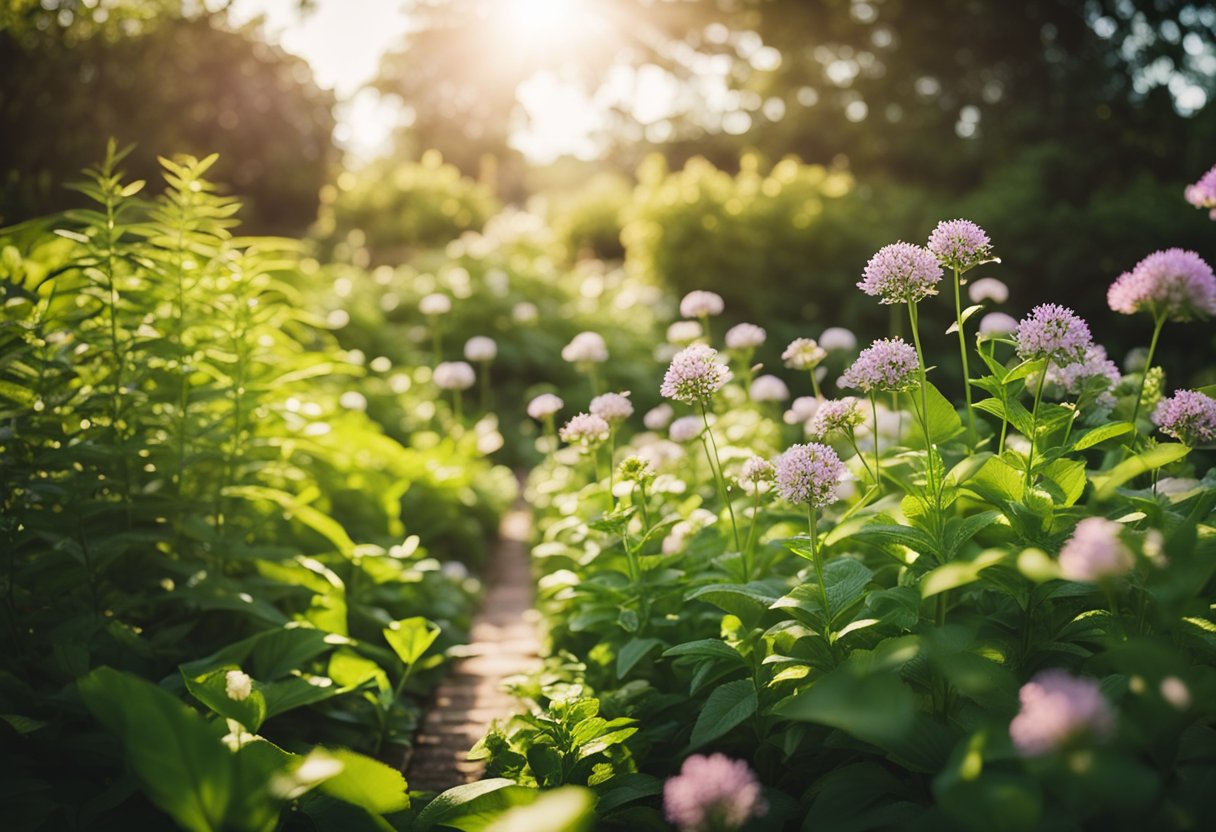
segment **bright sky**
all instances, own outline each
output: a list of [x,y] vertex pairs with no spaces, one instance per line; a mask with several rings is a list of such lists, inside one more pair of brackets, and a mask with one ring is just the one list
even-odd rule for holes
[[[231,9],[232,22],[240,24],[264,14],[267,38],[308,61],[320,86],[335,91],[340,101],[335,141],[356,156],[366,158],[386,149],[393,128],[403,116],[402,108],[384,103],[373,91],[358,89],[374,77],[383,54],[396,45],[411,26],[402,0],[317,0],[313,12],[301,16],[297,0],[236,0]],[[627,101],[644,122],[660,118],[670,110],[677,90],[655,78],[651,67],[617,73],[595,99],[589,99],[577,84],[555,72],[543,72],[523,83],[517,92],[521,107],[528,116],[528,126],[512,135],[512,144],[534,162],[545,163],[565,154],[591,159],[598,151],[591,136],[602,123],[606,106]],[[510,26],[503,31],[527,44],[542,42],[586,21],[577,19],[579,0],[493,0],[510,6]]]

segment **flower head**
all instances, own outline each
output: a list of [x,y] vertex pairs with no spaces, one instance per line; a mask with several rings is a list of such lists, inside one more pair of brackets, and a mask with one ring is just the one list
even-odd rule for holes
[[682,832],[716,832],[720,830],[737,830],[752,817],[761,816],[767,811],[767,805],[762,796],[759,782],[745,762],[730,759],[719,753],[706,756],[694,754],[685,760],[678,775],[668,779],[664,786],[663,799],[666,818]]
[[1155,316],[1164,315],[1167,319],[1183,321],[1195,318],[1205,318],[1216,313],[1216,278],[1210,265],[1194,252],[1175,248],[1149,254],[1130,271],[1120,276],[1108,289],[1108,304],[1113,311],[1128,314],[1145,311]]
[[719,360],[717,351],[703,344],[693,344],[676,354],[665,374],[660,391],[663,396],[690,404],[703,404],[709,401],[715,393],[731,380],[733,373]]
[[811,396],[803,396],[795,399],[788,410],[783,414],[783,421],[787,424],[791,425],[808,422],[816,413],[821,403],[821,399]]
[[813,339],[807,338],[797,338],[789,344],[781,355],[786,367],[797,370],[812,370],[826,358],[828,352]]
[[539,317],[539,311],[536,305],[530,302],[522,301],[515,304],[512,308],[512,319],[518,323],[533,323],[537,321]]
[[996,278],[984,277],[971,282],[968,287],[968,295],[972,303],[979,304],[989,301],[999,304],[1005,303],[1009,296],[1009,290],[1006,284]]
[[865,294],[879,297],[882,304],[905,303],[914,303],[937,293],[937,286],[942,276],[942,270],[934,253],[925,248],[904,242],[898,242],[883,247],[870,260],[864,269],[863,278],[857,285]]
[[931,234],[928,243],[928,248],[944,266],[966,271],[977,264],[991,260],[991,248],[989,236],[976,224],[967,220],[940,221]]
[[1204,208],[1211,209],[1213,219],[1216,219],[1216,165],[1207,172],[1195,183],[1187,186],[1184,193],[1186,201],[1198,208]]
[[439,293],[433,293],[425,296],[419,301],[419,311],[428,316],[436,316],[443,315],[450,312],[452,306],[451,300],[447,295]]
[[756,348],[764,344],[766,339],[766,331],[761,327],[748,323],[741,323],[728,330],[725,336],[725,344],[729,349],[743,351]]
[[845,351],[851,351],[857,348],[857,339],[852,331],[843,327],[829,327],[823,332],[818,340],[819,346],[828,352]]
[[646,459],[638,455],[631,455],[621,462],[619,471],[623,481],[638,483],[644,486],[653,481],[656,475],[650,462]]
[[485,336],[474,336],[467,341],[464,348],[464,355],[467,360],[473,362],[491,362],[497,357],[497,344],[493,339]]
[[671,323],[666,332],[667,341],[673,344],[686,345],[695,341],[703,335],[702,325],[697,320],[682,320]]
[[1056,364],[1068,364],[1083,359],[1086,350],[1092,342],[1089,326],[1070,309],[1054,304],[1042,304],[1033,308],[1031,312],[1019,322],[1016,337],[1018,355],[1024,359],[1047,359]]
[[608,359],[608,351],[604,338],[597,333],[584,331],[578,334],[561,351],[562,359],[570,363],[602,363]]
[[1065,747],[1086,736],[1100,739],[1110,735],[1114,726],[1114,712],[1093,679],[1075,677],[1063,670],[1053,669],[1039,673],[1019,691],[1021,709],[1010,724],[1010,734],[1017,752],[1026,757],[1042,756]]
[[998,312],[985,314],[980,320],[978,330],[980,336],[988,338],[1017,333],[1018,321],[1006,313]]
[[564,401],[556,395],[551,393],[544,393],[533,398],[527,406],[526,411],[529,417],[538,421],[542,421],[554,415],[561,410],[564,405]]
[[859,354],[858,358],[845,371],[838,382],[839,386],[859,389],[868,394],[876,391],[887,392],[900,392],[909,389],[914,382],[919,365],[915,349],[899,338],[877,340]]
[[1132,553],[1120,539],[1121,524],[1097,516],[1085,518],[1078,523],[1072,535],[1062,548],[1059,557],[1060,574],[1069,581],[1094,583],[1126,574],[1134,565]]
[[672,441],[682,443],[696,439],[700,436],[704,428],[704,423],[702,419],[696,416],[685,416],[673,421],[669,428],[669,437]]
[[453,362],[443,362],[437,365],[432,374],[432,378],[436,386],[443,390],[466,390],[475,383],[475,372],[472,366],[462,360]]
[[252,678],[241,670],[236,669],[227,671],[225,678],[225,692],[228,698],[237,701],[244,701],[252,694]]
[[1178,390],[1170,397],[1160,401],[1151,419],[1162,432],[1191,447],[1208,444],[1216,438],[1216,400],[1198,391],[1186,390]]
[[589,410],[592,414],[600,417],[611,425],[615,425],[629,418],[634,413],[634,408],[628,397],[631,394],[627,391],[623,393],[610,392],[594,397],[589,404]]
[[790,392],[785,382],[776,376],[766,374],[758,377],[750,384],[749,395],[753,402],[776,402],[788,400]]
[[807,433],[813,436],[824,438],[837,434],[848,434],[864,422],[865,416],[858,399],[850,396],[841,399],[826,401],[819,407],[807,426]]
[[657,431],[664,429],[670,424],[675,412],[669,403],[661,403],[647,412],[643,417],[643,421],[644,425],[648,430]]
[[740,469],[737,479],[745,493],[752,494],[766,491],[775,478],[775,467],[770,461],[758,456],[752,456],[745,461]]
[[608,439],[610,434],[610,427],[604,419],[597,415],[586,413],[579,413],[570,419],[560,430],[560,438],[569,444],[592,448],[597,447]]
[[846,472],[846,468],[832,448],[818,443],[792,445],[778,459],[776,465],[776,478],[778,491],[783,498],[792,503],[800,505],[809,505],[818,508],[828,505],[838,499],[837,489]]
[[1094,344],[1087,348],[1081,360],[1065,365],[1049,367],[1046,380],[1059,388],[1063,394],[1079,398],[1091,395],[1090,404],[1096,411],[1091,417],[1103,418],[1114,408],[1116,401],[1111,391],[1121,383],[1122,376],[1116,364],[1108,358],[1104,347]]
[[724,303],[722,297],[716,293],[709,291],[698,290],[688,293],[681,301],[679,309],[682,316],[688,318],[696,318],[720,315],[724,309]]

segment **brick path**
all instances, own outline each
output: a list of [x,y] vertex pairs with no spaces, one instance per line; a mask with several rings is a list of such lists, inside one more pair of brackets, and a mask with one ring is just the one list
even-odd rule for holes
[[480,612],[475,616],[468,646],[462,650],[447,680],[440,686],[418,732],[413,751],[404,765],[410,789],[440,791],[475,780],[480,776],[484,765],[466,760],[469,750],[484,734],[491,721],[505,718],[519,710],[519,702],[500,689],[503,678],[530,670],[538,664],[539,645],[532,608],[534,595],[528,545],[531,519],[525,504],[521,502],[505,515],[500,526],[499,539],[491,553],[486,575],[487,592]]

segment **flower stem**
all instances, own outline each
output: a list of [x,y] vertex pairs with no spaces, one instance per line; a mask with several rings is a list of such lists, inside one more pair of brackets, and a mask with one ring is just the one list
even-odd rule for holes
[[848,440],[862,464],[866,472],[867,476],[874,480],[877,485],[877,476],[870,468],[856,441],[854,431],[850,428],[847,433]]
[[817,367],[812,367],[809,373],[814,396],[818,401],[823,399],[816,375]]
[[751,521],[742,560],[744,583],[750,582],[752,554],[759,524],[760,504],[761,494],[759,484],[755,484]]
[[[721,498],[725,503],[730,517],[735,546],[737,551],[742,551],[741,544],[733,508],[728,495],[715,438],[708,422],[707,409],[702,401],[701,408],[705,429],[705,433],[709,438],[709,442],[705,446],[711,469],[714,474]],[[710,446],[712,446],[712,456],[710,452]]]
[[1166,319],[1163,314],[1158,314],[1156,318],[1153,333],[1133,408],[1132,416],[1130,420],[1133,426],[1133,436],[1138,435],[1139,428],[1136,421],[1138,416],[1148,375],[1151,369],[1159,338]]
[[874,463],[875,482],[880,494],[882,489],[881,482],[880,453],[879,442],[879,426],[876,405],[876,397],[871,393],[869,397],[870,401],[873,421]]
[[824,638],[830,645],[831,639],[832,614],[823,573],[822,560],[818,545],[817,534],[817,511],[813,505],[808,504],[808,527],[810,539],[812,558],[816,573],[825,619],[825,627]]
[[915,303],[908,302],[908,307],[910,324],[917,356],[920,379],[920,396],[921,402],[920,419],[926,447],[926,478],[928,491],[934,495],[934,501],[938,502],[940,496],[937,491],[935,474],[932,462],[933,446],[928,419],[927,402],[927,372],[918,331],[918,317]]
[[1025,483],[1025,488],[1029,489],[1031,485],[1033,464],[1037,442],[1037,413],[1041,400],[1045,381],[1051,361],[1049,357],[1045,363],[1036,385],[1036,389],[1032,411],[1032,415],[1030,443],[1030,448],[1027,460]]
[[977,438],[975,420],[972,405],[972,394],[970,388],[970,379],[966,341],[962,316],[960,289],[960,273],[956,266],[954,270],[954,295],[956,310],[956,321],[962,367],[963,378],[969,433],[968,454],[974,453],[974,443]]

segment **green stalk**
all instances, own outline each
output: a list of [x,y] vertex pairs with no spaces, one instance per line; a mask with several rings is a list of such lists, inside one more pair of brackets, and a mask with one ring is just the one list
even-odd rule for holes
[[933,446],[928,420],[927,405],[927,372],[918,331],[918,316],[915,303],[909,302],[908,307],[910,324],[917,356],[920,381],[920,396],[921,402],[920,419],[926,446],[926,473],[927,487],[930,493],[934,495],[935,504],[940,501],[940,496],[937,491],[936,479],[932,462]]
[[758,483],[755,483],[753,494],[753,510],[747,539],[743,554],[743,569],[744,583],[750,582],[751,564],[756,536],[759,524],[760,500],[761,495]]
[[870,399],[873,422],[874,462],[874,470],[875,482],[880,494],[882,490],[881,481],[880,454],[879,441],[879,426],[876,405],[876,396],[871,392],[868,399]]
[[825,616],[825,631],[824,635],[825,641],[831,642],[831,635],[832,617],[829,599],[826,590],[826,585],[823,575],[822,560],[819,550],[817,538],[817,512],[813,504],[808,504],[808,528],[810,536],[812,559],[815,569]]
[[1046,376],[1051,362],[1049,357],[1045,363],[1037,383],[1032,412],[1032,427],[1030,440],[1031,444],[1027,462],[1025,482],[1025,489],[1029,489],[1031,485],[1033,464],[1037,442],[1037,413],[1041,400]]
[[482,369],[480,381],[480,409],[483,414],[490,411],[490,361],[481,362]]
[[956,310],[956,321],[963,375],[970,441],[968,445],[968,454],[974,453],[974,443],[977,437],[975,421],[972,405],[972,395],[969,384],[970,380],[968,359],[962,314],[960,291],[960,273],[956,266],[953,270],[954,274],[954,295]]
[[816,399],[821,401],[823,399],[819,385],[816,376],[816,372],[817,366],[810,369],[810,378],[813,392]]
[[[742,552],[742,549],[735,516],[727,491],[724,476],[722,472],[719,453],[713,433],[709,425],[707,411],[705,403],[701,401],[701,408],[705,430],[705,434],[710,438],[708,443],[703,441],[711,469],[714,474],[721,498],[725,503],[730,517],[735,546],[736,550]],[[712,454],[709,452],[712,444]]]
[[1149,372],[1152,368],[1152,364],[1160,335],[1166,320],[1165,314],[1157,314],[1155,321],[1154,329],[1136,397],[1131,418],[1133,426],[1133,437],[1140,431],[1136,422],[1140,408],[1144,390]]
[[462,395],[460,390],[453,389],[452,392],[454,417],[457,424],[463,426],[463,418]]
[[[877,486],[877,475],[871,470],[860,449],[857,444],[853,428],[847,429],[847,439],[865,469],[867,476],[874,480]],[[878,436],[875,433],[875,438]]]

